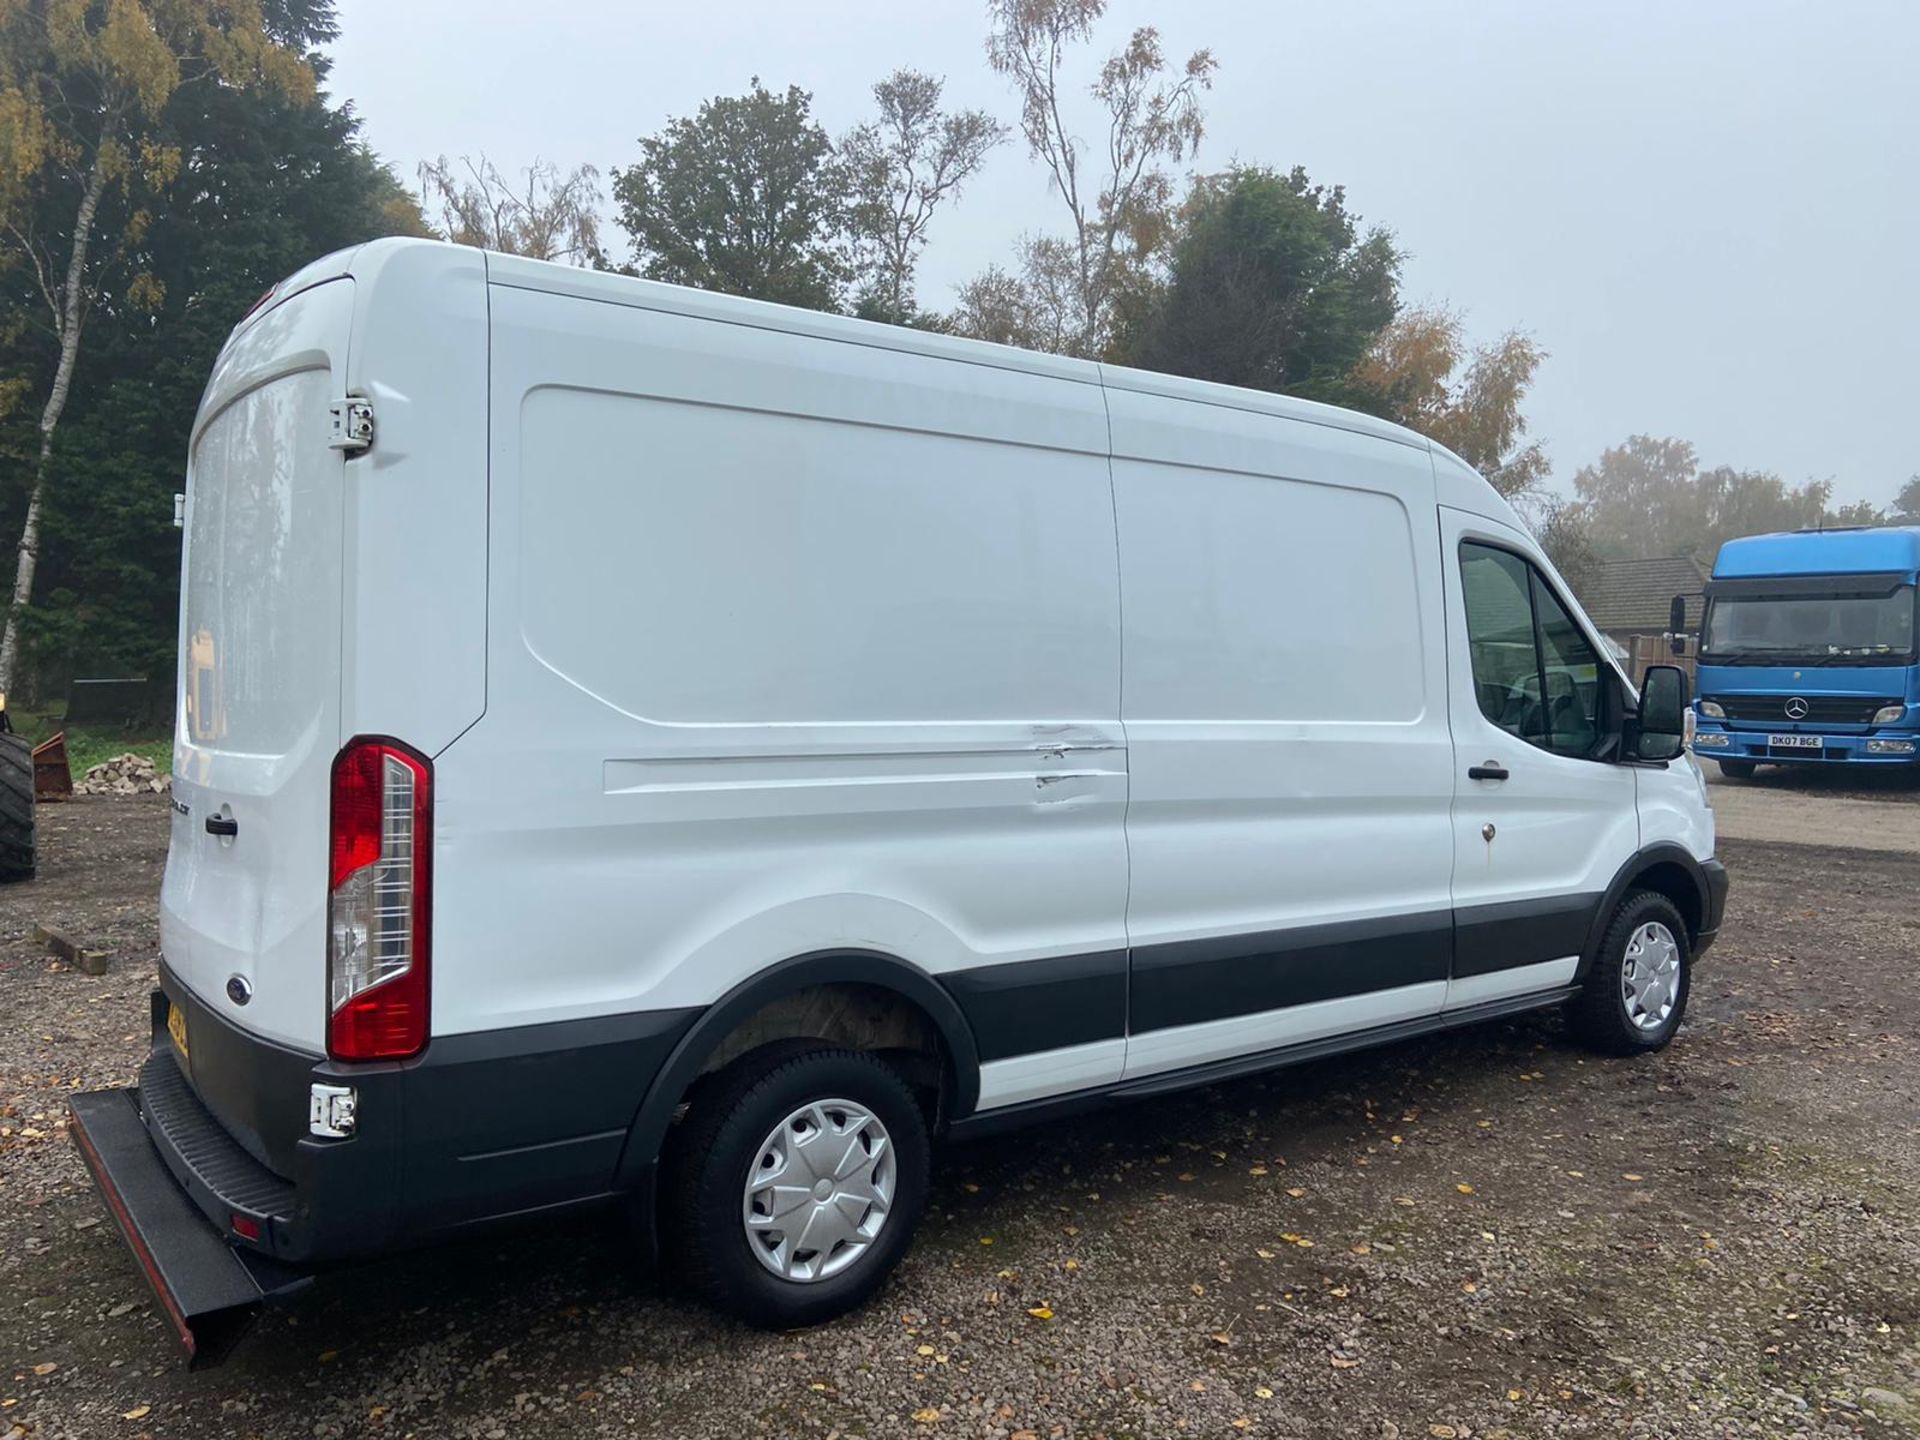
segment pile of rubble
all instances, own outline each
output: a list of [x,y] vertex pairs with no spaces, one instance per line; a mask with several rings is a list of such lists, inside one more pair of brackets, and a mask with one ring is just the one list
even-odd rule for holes
[[81,795],[125,795],[165,792],[170,786],[170,775],[159,771],[152,760],[133,753],[127,753],[92,766],[74,786],[74,793]]

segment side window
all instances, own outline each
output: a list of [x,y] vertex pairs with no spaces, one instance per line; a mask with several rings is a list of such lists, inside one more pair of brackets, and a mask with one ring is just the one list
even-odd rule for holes
[[1519,556],[1490,546],[1464,542],[1460,550],[1463,601],[1478,705],[1490,722],[1522,739],[1563,754],[1594,755],[1600,741],[1603,668],[1594,648],[1538,572]]
[[1463,597],[1475,688],[1481,711],[1490,722],[1533,744],[1546,743],[1545,712],[1541,706],[1539,655],[1535,642],[1528,565],[1507,551],[1467,543],[1460,550]]
[[1551,749],[1577,755],[1591,755],[1598,744],[1601,667],[1595,650],[1536,570],[1532,575],[1547,700],[1546,719]]

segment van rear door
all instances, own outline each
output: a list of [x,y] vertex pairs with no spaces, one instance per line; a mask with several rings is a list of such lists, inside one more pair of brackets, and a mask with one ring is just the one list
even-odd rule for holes
[[331,763],[340,743],[344,454],[329,447],[329,403],[342,394],[355,282],[342,276],[304,289],[258,317],[231,340],[218,362],[195,425],[189,463],[171,838],[162,894],[162,952],[173,972],[218,1014],[262,1036],[315,1052],[324,1049],[328,818]]

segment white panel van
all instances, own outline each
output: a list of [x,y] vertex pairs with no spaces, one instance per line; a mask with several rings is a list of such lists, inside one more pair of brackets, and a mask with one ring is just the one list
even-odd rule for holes
[[831,1317],[869,1296],[905,1250],[926,1196],[933,1141],[1537,1008],[1564,1007],[1584,1038],[1617,1054],[1660,1048],[1682,1022],[1692,964],[1718,931],[1726,885],[1700,775],[1684,749],[1685,677],[1656,667],[1636,692],[1511,509],[1457,458],[1390,423],[1306,403],[419,241],[380,241],[320,261],[278,286],[235,330],[211,378],[190,450],[172,825],[151,1051],[137,1088],[78,1097],[75,1133],[128,1240],[197,1357],[217,1358],[257,1307],[325,1265],[510,1219],[613,1204],[716,1305],[774,1328]]

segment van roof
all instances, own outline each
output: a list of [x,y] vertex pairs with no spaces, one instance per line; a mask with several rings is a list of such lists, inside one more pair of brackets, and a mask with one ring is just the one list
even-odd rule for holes
[[[1402,426],[1366,414],[1286,396],[1158,374],[954,336],[494,252],[486,252],[490,284],[590,299],[932,356],[1133,391],[1228,406],[1366,434],[1425,450],[1433,448],[1426,438]],[[281,284],[285,293],[349,272],[358,280],[373,280],[393,252],[414,246],[445,250],[451,263],[461,248],[439,241],[389,238],[322,258]]]
[[1920,527],[1881,527],[1770,533],[1726,541],[1718,551],[1713,574],[1715,579],[1781,576],[1913,572],[1920,571]]

